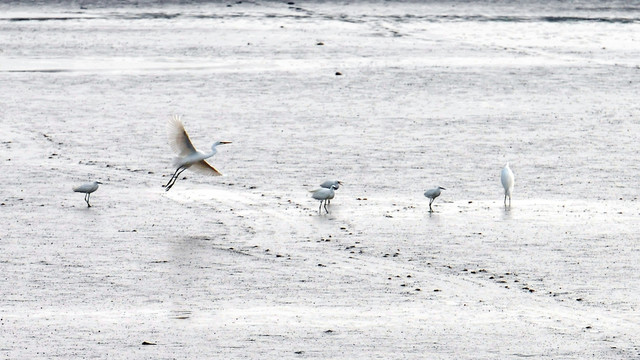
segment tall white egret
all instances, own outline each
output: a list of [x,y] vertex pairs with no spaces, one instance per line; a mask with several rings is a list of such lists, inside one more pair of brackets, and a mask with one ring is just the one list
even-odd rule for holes
[[211,157],[217,153],[216,147],[219,145],[232,143],[229,141],[218,141],[213,144],[209,153],[204,153],[195,149],[182,123],[180,116],[175,115],[168,121],[168,129],[169,143],[172,148],[179,156],[174,160],[174,164],[177,168],[168,183],[164,185],[166,192],[172,187],[182,172],[190,168],[195,171],[206,175],[221,176],[222,174],[205,160]]
[[321,188],[316,190],[312,190],[312,197],[315,199],[320,201],[319,212],[321,212],[322,207],[324,201],[324,208],[327,214],[328,212],[327,205],[327,201],[334,198],[335,194],[335,188],[336,190],[338,185],[331,185],[330,188]]
[[73,187],[73,191],[76,192],[85,193],[85,202],[87,203],[88,207],[91,207],[89,200],[90,196],[90,194],[96,191],[101,183],[101,182],[97,181],[93,181],[95,182],[86,183],[79,186]]
[[507,205],[506,201],[508,196],[509,200],[509,206],[511,206],[511,200],[512,192],[514,185],[514,175],[509,166],[508,161],[503,168],[501,172],[501,182],[504,188],[505,194],[504,201],[504,205]]
[[447,190],[444,188],[439,186],[432,189],[426,191],[424,194],[425,197],[430,198],[429,206],[430,210],[430,212],[434,212],[431,206],[433,202],[437,197],[441,195],[441,190]]
[[[330,189],[332,185],[335,185],[335,190],[339,189],[340,185],[342,185],[342,182],[337,180],[327,180],[320,184],[320,187],[328,189]],[[330,204],[330,200],[329,199],[328,204]]]

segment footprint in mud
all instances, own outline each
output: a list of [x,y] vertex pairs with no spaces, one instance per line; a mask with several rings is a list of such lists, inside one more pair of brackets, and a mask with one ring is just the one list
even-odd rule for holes
[[[400,281],[400,288],[412,288],[412,290],[403,290],[402,293],[408,295],[423,291],[420,287],[415,286],[416,281],[412,274],[406,275],[396,275],[388,276],[386,280],[393,281],[397,280]],[[436,289],[433,291],[441,291]]]
[[[509,284],[520,284],[521,280],[519,279],[518,274],[511,272],[506,272],[501,274],[491,273],[485,269],[481,268],[476,270],[470,270],[466,268],[460,272],[465,273],[472,275],[480,275],[487,276],[487,279],[492,281],[507,289],[511,288]],[[527,284],[523,284],[518,286],[519,289],[529,293],[534,293],[538,291],[532,286]]]

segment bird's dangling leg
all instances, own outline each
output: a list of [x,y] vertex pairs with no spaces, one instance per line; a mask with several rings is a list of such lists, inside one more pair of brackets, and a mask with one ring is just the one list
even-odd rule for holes
[[167,191],[172,187],[175,182],[175,178],[171,177],[173,178],[168,183],[164,185],[165,189],[165,191]]
[[177,180],[177,179],[184,170],[186,170],[186,167],[181,167],[178,167],[167,184],[163,186],[171,188]]
[[178,167],[167,183],[168,184],[163,185],[163,187],[168,187],[177,175],[177,174],[180,169],[180,167]]
[[177,173],[174,173],[174,174],[170,180],[165,186],[165,191],[168,191],[175,183],[177,179]]
[[167,185],[165,185],[165,191],[168,191],[175,183],[182,172],[186,170],[186,167],[179,167],[176,171]]

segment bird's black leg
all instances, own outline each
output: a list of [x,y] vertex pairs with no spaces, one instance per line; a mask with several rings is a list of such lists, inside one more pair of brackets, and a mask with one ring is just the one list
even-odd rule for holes
[[432,206],[431,206],[434,200],[435,199],[431,199],[429,203],[429,207],[431,212],[433,212]]
[[167,187],[168,185],[169,189],[175,182],[179,176],[186,168],[182,167],[178,167],[167,184],[164,186]]
[[85,196],[85,200],[89,208],[90,207],[91,207],[89,200],[90,198],[90,193],[87,193]]
[[172,178],[168,183],[164,185],[165,189],[165,191],[167,191],[172,187],[174,182],[175,182],[173,176]]
[[328,214],[327,204],[327,200],[325,200],[324,207],[327,214]]
[[172,178],[168,184],[166,185],[165,186],[165,190],[167,191],[174,185],[177,180],[178,172],[176,172],[172,177]]
[[178,167],[168,182],[168,183],[163,186],[164,187],[170,186],[169,185],[174,179],[177,175],[177,174],[180,169],[180,167]]
[[321,211],[323,200],[320,200],[319,211],[320,214],[321,212]]
[[175,183],[182,172],[186,170],[186,167],[179,167],[174,174],[170,180],[165,186],[165,190],[168,191]]

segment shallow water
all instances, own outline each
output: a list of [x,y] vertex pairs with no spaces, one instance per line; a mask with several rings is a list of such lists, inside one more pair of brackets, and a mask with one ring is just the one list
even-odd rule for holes
[[[387,2],[347,4],[333,2],[285,3],[140,3],[135,7],[113,2],[48,2],[37,7],[17,2],[0,4],[0,133],[3,164],[0,246],[2,355],[6,358],[140,356],[159,358],[187,357],[386,358],[402,355],[418,358],[509,358],[525,356],[559,358],[635,358],[639,355],[638,192],[637,138],[640,131],[638,95],[640,80],[640,9],[622,3],[491,2],[426,4]],[[169,193],[160,188],[173,171],[165,131],[165,120],[173,113],[181,113],[196,148],[207,149],[214,140],[230,140],[211,161],[226,176],[216,179],[189,172]],[[344,181],[325,216],[307,192],[329,177]],[[517,177],[512,207],[504,209],[499,174],[507,160]],[[88,208],[71,187],[89,180],[104,181]],[[423,191],[436,185],[446,187],[430,214]],[[146,340],[158,346],[140,346]]]

